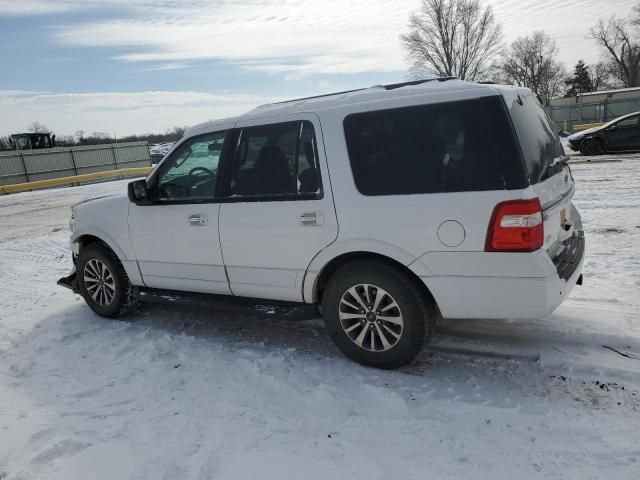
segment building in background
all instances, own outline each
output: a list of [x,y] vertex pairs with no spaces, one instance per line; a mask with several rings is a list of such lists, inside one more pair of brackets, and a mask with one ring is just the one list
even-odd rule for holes
[[548,113],[557,124],[559,129],[572,133],[598,124],[602,124],[626,114],[640,111],[640,88],[630,88],[626,89],[592,92],[571,97],[551,99],[547,108]]

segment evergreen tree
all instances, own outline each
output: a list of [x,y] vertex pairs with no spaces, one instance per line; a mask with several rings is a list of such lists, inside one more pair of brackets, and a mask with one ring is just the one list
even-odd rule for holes
[[591,92],[594,90],[589,68],[582,59],[575,65],[573,76],[565,82],[568,87],[566,95],[569,96],[575,96],[579,94]]

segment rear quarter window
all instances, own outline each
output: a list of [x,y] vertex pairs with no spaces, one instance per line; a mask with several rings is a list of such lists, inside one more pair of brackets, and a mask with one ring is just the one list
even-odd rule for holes
[[[520,95],[512,103],[509,109],[520,145],[529,179],[532,184],[539,183],[555,173],[557,169],[551,168],[557,158],[564,157],[565,153],[553,123],[535,96],[531,95]],[[558,164],[560,171],[563,165]]]
[[528,184],[520,153],[502,96],[484,98],[354,114],[347,116],[344,122],[345,136],[356,188],[364,195],[392,195],[515,189],[526,188]]

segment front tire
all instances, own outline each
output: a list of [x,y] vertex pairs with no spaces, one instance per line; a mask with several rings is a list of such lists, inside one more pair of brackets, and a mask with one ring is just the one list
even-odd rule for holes
[[592,138],[588,138],[583,141],[580,146],[580,152],[585,156],[596,156],[602,154],[604,149],[601,141]]
[[137,304],[137,288],[131,285],[125,270],[118,258],[109,248],[100,244],[90,244],[82,249],[79,256],[77,266],[78,287],[80,293],[89,307],[97,314],[104,317],[115,318],[125,315],[134,309]]
[[323,295],[323,316],[329,335],[341,351],[352,360],[367,366],[386,369],[396,369],[411,362],[429,339],[435,327],[436,316],[432,313],[436,310],[430,307],[429,300],[416,281],[398,269],[381,262],[371,261],[358,261],[343,266],[334,273]]

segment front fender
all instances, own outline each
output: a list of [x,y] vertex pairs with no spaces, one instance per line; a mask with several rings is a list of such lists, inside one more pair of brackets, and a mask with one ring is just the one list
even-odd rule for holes
[[137,263],[132,254],[128,255],[125,251],[113,237],[103,230],[98,227],[86,227],[77,230],[73,233],[70,240],[71,244],[71,248],[74,253],[79,253],[79,244],[83,237],[93,237],[97,238],[106,244],[116,255],[122,264],[132,285],[140,286],[144,285]]
[[99,239],[109,246],[121,261],[126,261],[128,259],[124,251],[110,235],[102,229],[94,227],[84,228],[75,231],[72,235],[70,240],[72,245],[72,250],[76,251],[73,243],[79,244],[82,237],[95,237]]

